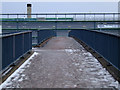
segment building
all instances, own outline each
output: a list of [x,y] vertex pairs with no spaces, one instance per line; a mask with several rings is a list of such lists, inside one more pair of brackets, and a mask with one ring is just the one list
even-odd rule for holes
[[31,4],[27,4],[27,15],[28,13],[27,18],[31,18],[31,12],[32,10],[31,9],[32,5]]

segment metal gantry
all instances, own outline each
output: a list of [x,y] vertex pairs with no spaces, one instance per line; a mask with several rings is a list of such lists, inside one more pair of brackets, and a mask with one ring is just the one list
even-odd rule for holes
[[[67,18],[73,18],[73,21],[119,21],[120,19],[119,20],[120,13],[35,13],[31,14],[32,18],[37,18],[35,19],[42,18],[54,18],[56,20],[60,20],[61,17],[63,19],[64,17],[64,20],[67,20]],[[18,18],[16,19],[21,18],[22,18],[26,19],[28,14],[24,14],[20,13],[21,14],[1,14],[3,19],[6,18],[6,19],[9,18],[9,19],[12,18]],[[29,19],[31,19],[30,17]]]

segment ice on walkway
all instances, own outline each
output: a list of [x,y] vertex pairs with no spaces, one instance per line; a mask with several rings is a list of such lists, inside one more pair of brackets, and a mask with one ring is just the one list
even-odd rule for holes
[[[95,57],[94,57],[88,52],[77,42],[72,38],[68,37],[55,37],[57,38],[52,38],[44,47],[38,48],[33,48],[33,49],[35,52],[34,56],[35,55],[37,54],[37,56],[33,57],[30,61],[26,63],[25,67],[22,67],[19,71],[19,69],[15,72],[20,71],[8,78],[2,86],[6,88],[6,87],[10,87],[17,88],[17,87],[24,88],[109,88],[114,87],[118,88],[119,83],[113,78],[105,68],[104,69]],[[28,65],[30,66],[26,67],[28,63],[30,64]],[[23,72],[22,70],[23,68]]]
[[[25,78],[25,74],[22,74],[26,67],[30,67],[29,66],[31,62],[29,61],[39,53],[34,52],[32,56],[25,61],[14,73],[2,84],[0,86],[0,90],[3,88],[13,88],[15,87],[11,84],[15,81],[21,82],[23,79],[24,76]],[[19,88],[18,86],[17,88]]]

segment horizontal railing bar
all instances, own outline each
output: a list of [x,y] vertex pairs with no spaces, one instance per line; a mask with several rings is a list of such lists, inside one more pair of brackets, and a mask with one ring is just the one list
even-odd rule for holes
[[10,36],[22,34],[31,32],[33,31],[22,31],[22,32],[10,33],[12,34],[1,35],[0,38],[9,37]]
[[103,15],[106,14],[104,15],[108,14],[112,14],[110,15],[116,14],[120,14],[120,13],[34,13],[30,14],[16,13],[11,13],[7,14],[8,13],[4,14],[0,14],[1,15],[92,15],[90,14],[97,15]]
[[[95,32],[104,34],[112,36],[119,37],[120,39],[120,35],[113,34],[105,32],[102,32],[98,30],[88,29],[30,29],[28,30],[32,30],[30,31],[26,31],[26,34],[28,32],[32,32],[32,31],[33,30],[37,31],[42,30],[89,30],[91,32]],[[6,35],[8,36],[12,35],[14,34],[11,34]],[[17,36],[17,33],[14,33],[15,36],[16,34]],[[9,29],[5,29],[3,30],[7,30]],[[27,29],[23,29],[23,30],[27,30]],[[16,30],[18,29],[13,29]],[[20,32],[23,33],[25,32]],[[116,27],[116,29],[117,29],[117,28]],[[18,35],[19,33],[20,34],[19,32]]]
[[77,21],[79,20],[75,21],[56,21],[58,20],[54,21],[49,21],[51,20],[47,21],[41,21],[33,20],[35,21],[30,20],[32,21],[27,20],[23,21],[6,21],[8,20],[4,21],[0,20],[0,22],[120,22],[120,20],[113,20],[115,21],[109,20],[104,20],[106,21],[100,20],[102,21],[98,20],[93,20],[95,21],[91,20],[88,21],[88,20],[85,21],[81,20]]

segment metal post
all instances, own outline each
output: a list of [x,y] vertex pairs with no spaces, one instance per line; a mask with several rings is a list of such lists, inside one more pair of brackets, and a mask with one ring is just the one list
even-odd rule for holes
[[104,22],[105,20],[105,12],[104,14]]
[[94,14],[94,22],[95,20],[95,12]]
[[15,58],[15,35],[13,35],[13,61]]
[[19,28],[18,25],[19,27],[18,23],[19,24],[17,19],[17,32]]
[[120,18],[120,12],[118,12],[118,19],[117,19],[119,22]]
[[55,21],[55,30],[57,30],[57,21]]
[[47,13],[46,15],[46,20],[47,18]]
[[9,18],[9,14],[8,13],[7,18]]
[[19,16],[17,13],[17,18],[18,20]]
[[96,24],[95,20],[94,23],[94,29],[95,31]]
[[115,12],[113,15],[113,21],[115,21]]
[[76,13],[75,15],[75,21],[76,19]]
[[17,32],[18,30],[18,13],[17,15]]
[[22,36],[23,40],[22,38],[23,42],[23,55],[24,53],[24,34],[23,32],[23,38]]
[[84,21],[86,21],[86,14],[84,14]]
[[65,22],[66,20],[66,13],[65,15]]
[[36,19],[38,17],[37,13],[36,15]]
[[55,13],[55,18],[57,18],[57,15]]
[[30,46],[31,42],[30,41],[31,37],[30,36],[30,32],[28,32],[29,34],[29,46],[28,44],[29,48],[29,51],[31,47]]
[[37,32],[37,46],[39,43],[39,29]]

